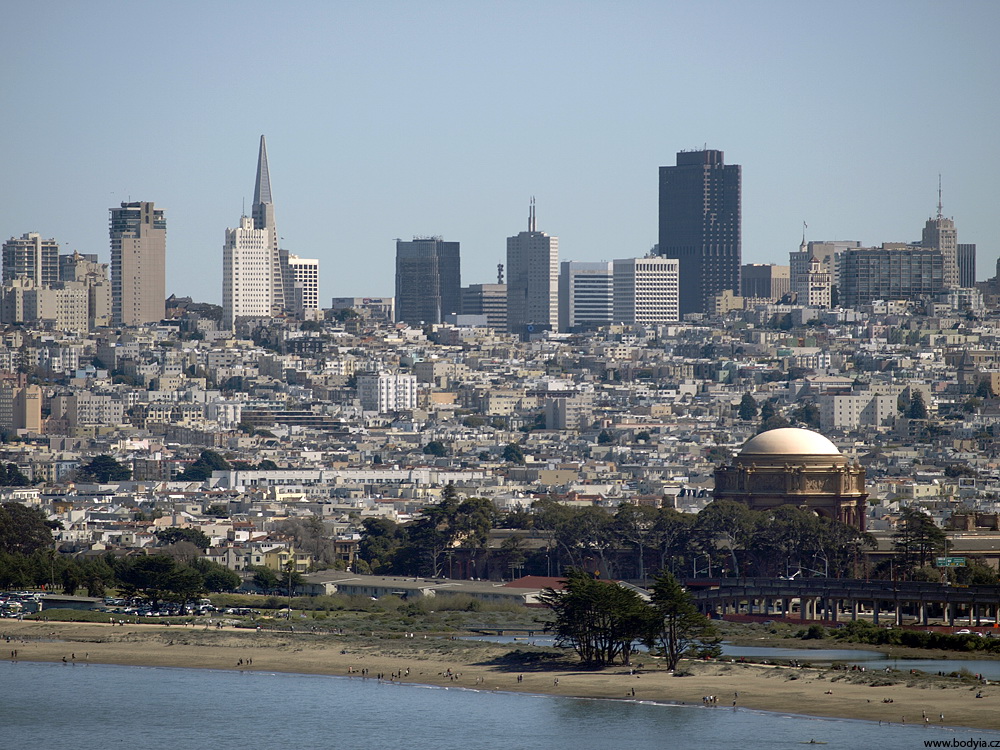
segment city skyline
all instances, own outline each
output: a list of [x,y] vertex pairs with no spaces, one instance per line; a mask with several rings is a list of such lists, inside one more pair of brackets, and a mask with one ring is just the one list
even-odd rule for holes
[[[547,230],[560,239],[563,260],[592,261],[643,255],[657,242],[657,170],[681,150],[718,149],[743,169],[743,263],[786,263],[807,221],[809,240],[856,239],[866,246],[919,240],[922,225],[936,214],[938,174],[942,174],[944,217],[954,218],[960,244],[976,243],[980,279],[992,275],[1000,245],[993,205],[1000,190],[1000,149],[990,129],[1000,105],[989,93],[1000,86],[1000,57],[989,37],[1000,16],[996,3],[968,2],[942,11],[930,2],[846,3],[830,9],[775,2],[668,8],[649,2],[589,6],[513,3],[478,9],[451,3],[325,6],[316,4],[277,13],[256,2],[236,17],[224,7],[180,2],[165,8],[134,8],[128,15],[109,2],[56,4],[12,6],[5,20],[13,35],[41,34],[47,43],[44,57],[19,54],[12,44],[1,51],[6,78],[0,98],[10,111],[38,110],[48,117],[12,118],[0,152],[8,171],[0,208],[3,238],[37,232],[67,252],[96,253],[107,263],[107,206],[150,200],[170,215],[166,292],[220,303],[220,246],[250,187],[246,152],[266,133],[284,249],[320,261],[322,306],[338,295],[391,295],[394,238],[436,234],[462,241],[464,284],[492,283],[507,238],[521,227],[525,200],[535,194]],[[104,92],[132,70],[156,82],[149,96],[113,111]],[[255,48],[253,77],[242,42],[263,19],[269,24],[269,44]],[[914,118],[933,92],[946,92],[949,109]],[[127,30],[154,21],[162,33],[152,40]]]

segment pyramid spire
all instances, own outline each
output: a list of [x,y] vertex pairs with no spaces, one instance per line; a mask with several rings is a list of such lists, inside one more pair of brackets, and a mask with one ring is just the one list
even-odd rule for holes
[[263,133],[260,138],[260,144],[254,195],[254,204],[271,204],[272,202],[265,139]]

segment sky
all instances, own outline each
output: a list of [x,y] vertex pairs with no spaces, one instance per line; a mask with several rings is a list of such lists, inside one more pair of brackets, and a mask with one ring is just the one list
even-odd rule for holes
[[559,237],[560,260],[606,260],[644,255],[656,242],[658,168],[674,164],[677,150],[723,149],[726,162],[743,165],[743,262],[786,264],[805,232],[809,240],[915,241],[937,207],[940,174],[945,216],[954,218],[960,242],[978,244],[978,278],[992,277],[1000,248],[1000,43],[1000,3],[994,0],[841,2],[507,0],[320,2],[128,2],[51,0],[7,3],[0,28],[0,238],[35,232],[57,239],[63,253],[79,250],[109,262],[108,209],[126,200],[154,201],[167,215],[167,293],[220,304],[224,232],[250,210],[260,134],[266,135],[276,219],[282,246],[303,257],[320,259],[320,305],[337,296],[389,296],[394,290],[395,238],[436,235],[461,243],[463,284],[495,282],[508,237],[526,229],[530,197],[536,198],[538,229]]

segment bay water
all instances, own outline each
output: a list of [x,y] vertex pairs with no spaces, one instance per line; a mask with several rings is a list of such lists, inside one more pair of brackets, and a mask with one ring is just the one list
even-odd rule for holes
[[554,750],[678,748],[797,748],[814,740],[835,748],[879,747],[886,750],[923,748],[926,740],[1000,741],[1000,732],[815,718],[730,708],[582,699],[379,682],[373,679],[258,672],[0,661],[0,748],[19,748],[35,746],[84,750],[95,748],[165,748],[191,750],[260,747],[351,750],[437,750],[459,748],[474,750]]

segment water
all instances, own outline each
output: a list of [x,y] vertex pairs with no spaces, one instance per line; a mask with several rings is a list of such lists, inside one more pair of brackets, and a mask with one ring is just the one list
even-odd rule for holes
[[876,744],[882,750],[914,750],[926,740],[969,739],[1000,740],[1000,732],[812,718],[727,708],[593,700],[383,683],[355,678],[204,670],[0,662],[0,745],[11,748],[44,745],[77,750],[99,747],[168,748],[179,750],[279,747],[301,750],[435,750],[461,748],[468,750],[576,750],[623,747],[632,750],[697,747],[742,748],[751,745],[795,749],[811,739],[828,743],[830,748],[856,748]]
[[[980,674],[986,679],[1000,681],[1000,659],[944,659],[896,658],[884,652],[860,649],[814,649],[742,646],[722,644],[722,657],[734,658],[745,657],[753,661],[783,661],[796,660],[813,664],[822,664],[835,662],[878,669],[889,668],[906,671],[915,669],[933,674],[940,672],[947,674],[964,670],[973,674]],[[544,646],[555,646],[555,639],[550,636],[506,636],[486,635],[471,637],[467,640],[480,640],[503,643]]]

